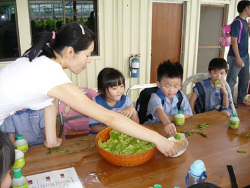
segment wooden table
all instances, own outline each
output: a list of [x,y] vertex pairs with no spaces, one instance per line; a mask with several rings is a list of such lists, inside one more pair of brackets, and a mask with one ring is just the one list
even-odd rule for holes
[[[120,167],[112,165],[99,156],[96,148],[90,149],[76,153],[65,153],[53,152],[47,156],[47,150],[43,145],[30,147],[27,153],[25,153],[26,163],[22,171],[25,176],[49,171],[71,167],[75,167],[77,174],[86,187],[117,187],[121,188],[136,187],[145,188],[153,186],[155,184],[161,184],[164,188],[177,186],[181,188],[186,187],[185,182],[185,177],[190,166],[196,159],[201,159],[205,164],[208,177],[207,182],[213,183],[224,188],[231,187],[230,179],[227,169],[227,165],[232,165],[236,176],[239,187],[244,187],[250,184],[250,138],[235,135],[236,132],[246,133],[250,133],[250,110],[248,108],[239,115],[241,121],[240,126],[238,130],[231,129],[227,127],[228,119],[229,118],[216,111],[196,115],[186,121],[183,126],[178,126],[177,130],[189,131],[192,129],[198,130],[198,124],[207,123],[211,125],[203,130],[209,138],[205,138],[199,135],[194,135],[187,137],[189,145],[185,153],[179,157],[175,158],[168,158],[159,152],[148,162],[142,165],[135,167]],[[94,143],[95,136],[88,136],[88,141],[81,141],[81,138],[76,138],[65,140],[60,148],[63,150],[79,151],[90,146]],[[166,135],[160,122],[149,126],[161,134]],[[248,153],[237,153],[237,150],[246,150]]]

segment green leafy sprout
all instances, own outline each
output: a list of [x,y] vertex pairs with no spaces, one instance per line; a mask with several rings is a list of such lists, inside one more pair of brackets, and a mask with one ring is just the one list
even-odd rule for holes
[[200,124],[198,126],[201,131],[207,127],[211,125],[210,124],[204,123]]
[[181,135],[182,134],[178,133],[176,134],[175,134],[174,138],[177,140],[181,140]]
[[[79,151],[71,151],[67,149],[66,150],[62,150],[60,147],[56,147],[51,149],[49,147],[47,154],[48,155],[52,153],[52,152],[67,153],[69,154],[82,152],[83,151],[90,150],[96,147],[95,143],[91,145],[90,146],[90,142],[87,147]],[[83,137],[82,137],[80,141],[87,141],[88,139],[89,138]],[[76,143],[76,145],[81,145],[80,143]]]
[[236,135],[237,136],[242,136],[248,138],[250,137],[250,133],[245,133],[245,134],[237,132]]

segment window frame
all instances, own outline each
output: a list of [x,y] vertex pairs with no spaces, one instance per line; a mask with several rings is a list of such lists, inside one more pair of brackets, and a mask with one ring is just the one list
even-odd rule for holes
[[[30,48],[32,35],[31,34],[31,29],[29,7],[29,0],[14,0],[15,2],[15,9],[16,19],[18,39],[19,50],[20,58],[24,52],[28,49]],[[100,16],[99,18],[100,11],[99,13],[100,7],[99,8],[100,3],[99,0],[93,0],[96,11],[97,12],[96,17],[96,24],[97,32],[96,36],[97,46],[97,53],[92,55],[92,59],[100,59],[101,57],[101,52],[100,48],[101,44],[100,29]],[[5,64],[11,63],[13,61],[17,59],[17,58],[4,58],[0,59],[0,67]],[[61,0],[64,1],[66,0]]]

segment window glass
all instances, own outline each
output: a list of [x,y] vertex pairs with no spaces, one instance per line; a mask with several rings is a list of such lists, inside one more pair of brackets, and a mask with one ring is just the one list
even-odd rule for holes
[[7,0],[5,1],[0,1],[0,61],[4,61],[13,60],[20,56],[18,44],[18,37],[16,17],[16,13],[15,0]]
[[[97,10],[97,0],[76,0],[72,1],[56,0],[51,1],[45,0],[29,0],[29,7],[31,24],[31,28],[32,38],[36,37],[36,34],[42,31],[58,31],[62,26],[68,22],[75,21],[83,24],[87,26],[95,33],[97,38],[98,34],[97,29],[97,14],[96,16]],[[94,54],[98,54],[98,42],[96,38],[95,44]]]

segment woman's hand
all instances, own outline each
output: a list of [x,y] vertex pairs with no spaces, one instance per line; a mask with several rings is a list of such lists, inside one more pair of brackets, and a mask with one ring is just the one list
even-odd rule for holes
[[156,140],[155,144],[158,150],[162,153],[167,157],[169,157],[173,156],[177,154],[177,151],[174,147],[174,142],[168,140],[167,138],[160,135],[159,138],[157,136],[157,142]]
[[168,135],[172,136],[176,136],[174,135],[178,132],[176,132],[176,128],[174,124],[170,122],[168,123],[165,125],[164,124],[164,129]]

